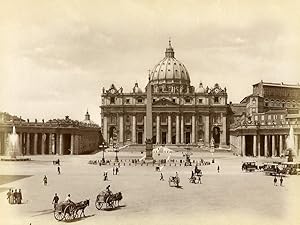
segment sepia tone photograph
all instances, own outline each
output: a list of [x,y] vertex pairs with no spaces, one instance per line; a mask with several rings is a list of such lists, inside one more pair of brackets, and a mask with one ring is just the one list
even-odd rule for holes
[[149,0],[117,0],[113,1],[95,0],[0,0],[0,15],[0,223],[4,225],[54,225],[58,224],[93,225],[97,224],[114,225],[280,225],[300,225],[300,2],[295,0],[251,0],[189,0],[185,1]]

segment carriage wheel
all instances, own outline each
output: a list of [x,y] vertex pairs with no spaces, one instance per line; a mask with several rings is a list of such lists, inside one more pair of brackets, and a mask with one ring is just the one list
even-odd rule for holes
[[65,209],[64,211],[65,217],[64,216],[65,220],[69,221],[73,219],[74,219],[75,206],[71,204],[72,205],[68,205]]
[[65,216],[63,212],[61,211],[57,211],[55,209],[54,213],[54,216],[56,220],[60,221],[63,220],[64,216]]
[[97,200],[95,202],[95,207],[99,210],[101,210],[104,204],[105,203]]

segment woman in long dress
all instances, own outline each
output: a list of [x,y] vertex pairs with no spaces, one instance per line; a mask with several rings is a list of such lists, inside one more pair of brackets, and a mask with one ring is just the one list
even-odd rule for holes
[[15,191],[11,190],[11,193],[9,197],[9,202],[10,204],[14,204],[14,192]]

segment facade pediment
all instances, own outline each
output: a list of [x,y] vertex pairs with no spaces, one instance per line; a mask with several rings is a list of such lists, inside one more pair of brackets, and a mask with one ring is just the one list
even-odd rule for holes
[[168,99],[162,98],[164,99],[161,99],[153,103],[153,105],[178,105],[172,101],[171,101]]

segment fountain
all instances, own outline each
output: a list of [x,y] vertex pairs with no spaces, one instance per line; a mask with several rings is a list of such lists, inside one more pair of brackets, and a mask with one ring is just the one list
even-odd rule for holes
[[18,158],[16,157],[21,155],[21,150],[20,146],[19,137],[17,133],[16,134],[16,129],[14,125],[13,128],[13,129],[11,134],[9,134],[8,139],[7,147],[6,148],[8,149],[7,154],[8,158],[1,158],[2,161],[25,161],[32,160],[29,158]]
[[294,135],[294,131],[292,126],[291,124],[289,134],[286,140],[287,144],[287,148],[286,150],[288,153],[288,162],[293,162],[293,158],[295,155],[294,148],[295,150]]

